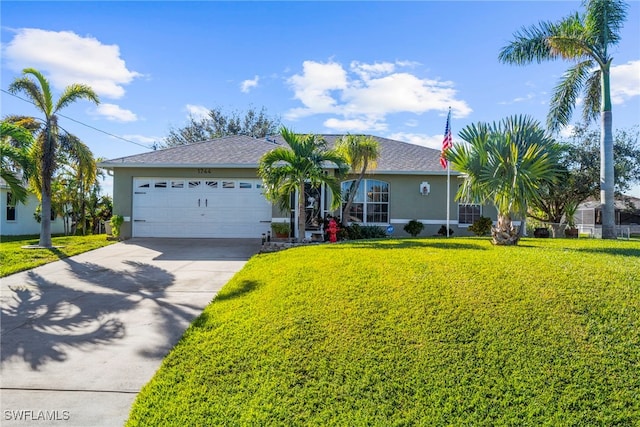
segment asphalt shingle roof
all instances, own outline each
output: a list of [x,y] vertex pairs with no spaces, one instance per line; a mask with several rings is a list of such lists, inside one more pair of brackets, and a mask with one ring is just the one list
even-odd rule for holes
[[[233,135],[193,144],[180,146],[119,158],[104,161],[99,166],[110,169],[121,167],[238,167],[256,168],[263,154],[284,142],[279,135],[263,139],[239,135]],[[405,173],[444,172],[439,163],[440,151],[417,145],[380,137],[371,136],[380,143],[381,153],[376,170],[377,173]],[[333,146],[342,135],[322,135],[329,145]]]

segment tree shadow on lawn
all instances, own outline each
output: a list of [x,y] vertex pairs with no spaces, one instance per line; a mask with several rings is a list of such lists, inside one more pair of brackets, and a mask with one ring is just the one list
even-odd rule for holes
[[163,356],[185,330],[181,323],[190,322],[201,309],[185,304],[170,304],[163,300],[166,296],[166,288],[175,283],[173,274],[152,265],[127,261],[123,270],[115,270],[91,263],[79,263],[70,258],[64,258],[64,262],[70,267],[70,272],[76,279],[71,286],[56,283],[56,278],[47,278],[32,270],[23,276],[24,283],[9,285],[4,289],[1,304],[1,347],[0,360],[3,364],[14,358],[23,359],[33,371],[50,362],[62,362],[66,360],[70,349],[77,348],[86,351],[126,338],[126,325],[118,315],[134,309],[145,301],[153,301],[158,307],[159,328],[166,342],[154,344],[154,349],[144,350],[143,355],[150,357]]
[[636,248],[577,248],[573,250],[580,252],[586,252],[600,254],[616,255],[617,256],[634,257],[639,258],[640,263],[640,249]]
[[240,285],[237,286],[228,291],[224,288],[214,299],[214,301],[223,301],[237,298],[242,296],[253,291],[258,288],[262,284],[258,282],[250,280],[243,280]]
[[[487,250],[487,247],[477,243],[466,243],[454,242],[437,239],[418,240],[410,239],[402,240],[395,239],[390,241],[380,240],[359,240],[347,242],[350,248],[387,249],[425,248],[446,249],[458,249],[481,250]],[[336,249],[347,249],[343,245],[328,245],[328,247]]]

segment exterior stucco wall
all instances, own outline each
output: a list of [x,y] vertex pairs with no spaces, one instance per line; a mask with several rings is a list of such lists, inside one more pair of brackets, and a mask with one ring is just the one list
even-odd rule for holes
[[[392,225],[394,229],[392,235],[402,237],[409,236],[402,228],[412,219],[422,222],[425,226],[421,236],[436,235],[440,227],[446,224],[447,214],[447,174],[429,175],[401,175],[372,173],[366,175],[364,179],[375,179],[389,183],[389,224],[380,225]],[[456,236],[473,235],[468,230],[468,224],[458,225],[458,202],[454,200],[461,179],[453,174],[450,179],[449,218],[450,227]],[[490,206],[482,206],[482,215],[496,220],[496,210]],[[421,195],[420,190],[422,182],[427,182],[430,187],[429,195]],[[356,178],[352,176],[346,179]]]
[[[447,174],[429,175],[411,175],[371,173],[366,175],[364,179],[373,179],[389,182],[389,224],[375,224],[385,227],[391,224],[394,228],[393,236],[405,237],[409,235],[402,229],[408,221],[415,219],[422,222],[425,226],[421,236],[435,235],[442,225],[446,225]],[[134,177],[217,178],[242,178],[257,179],[257,170],[250,168],[219,169],[213,168],[200,169],[192,168],[116,168],[114,172],[114,189],[113,193],[114,213],[129,219],[122,224],[121,233],[123,238],[131,238],[132,202],[132,186]],[[461,180],[453,174],[450,181],[450,194],[449,203],[450,227],[456,236],[473,235],[468,230],[468,225],[458,225],[458,204],[455,200],[455,195]],[[289,217],[289,213],[281,211],[274,205],[272,209],[272,219],[283,220]],[[482,215],[496,220],[496,212],[493,207],[482,206]],[[420,184],[427,181],[431,187],[428,195],[420,194]],[[354,179],[355,175],[344,179]],[[335,215],[340,215],[340,211],[335,211]]]
[[[41,229],[41,224],[37,222],[33,215],[39,205],[39,201],[35,195],[30,194],[25,204],[18,203],[16,206],[16,221],[7,221],[6,217],[7,207],[7,188],[0,188],[0,234],[8,236],[25,235],[36,235],[40,233]],[[64,224],[62,218],[58,216],[55,220],[51,222],[51,234],[60,234],[64,233]]]
[[258,178],[257,174],[255,169],[239,168],[230,169],[226,168],[191,168],[116,168],[113,173],[114,177],[113,182],[113,213],[125,217],[125,221],[121,227],[121,238],[126,239],[131,238],[132,232],[131,222],[132,220],[132,210],[133,177],[149,177],[196,178],[200,179],[213,178],[241,178],[254,179]]

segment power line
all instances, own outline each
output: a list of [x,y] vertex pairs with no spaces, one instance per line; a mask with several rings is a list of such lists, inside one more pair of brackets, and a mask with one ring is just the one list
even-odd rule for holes
[[[108,132],[87,124],[62,114],[58,113],[57,115],[82,125],[91,129],[102,133],[117,139],[119,139],[129,143],[134,144],[147,149],[155,149],[155,146],[148,146],[122,137]],[[0,89],[4,93],[26,102],[35,105],[32,101],[26,99],[7,91],[8,90]]]

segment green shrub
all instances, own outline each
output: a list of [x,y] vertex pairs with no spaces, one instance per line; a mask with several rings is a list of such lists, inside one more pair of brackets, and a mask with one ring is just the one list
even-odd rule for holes
[[112,229],[112,233],[114,237],[119,237],[120,235],[120,228],[122,224],[124,221],[124,217],[120,215],[113,215],[110,220],[110,222]]
[[[447,229],[445,225],[442,225],[438,231],[437,234],[442,236],[446,236],[447,234]],[[449,236],[452,236],[454,233],[452,229],[450,227],[449,229]]]
[[424,228],[424,224],[416,220],[410,220],[404,227],[404,231],[411,235],[413,237],[415,237],[422,232]]
[[469,231],[473,232],[477,236],[482,236],[487,235],[490,233],[493,223],[491,219],[486,217],[481,217],[473,223],[469,228]]
[[344,239],[353,240],[368,239],[383,238],[387,236],[386,231],[382,227],[376,226],[362,226],[358,223],[354,223],[346,228],[341,229],[342,233],[339,232],[338,237]]

